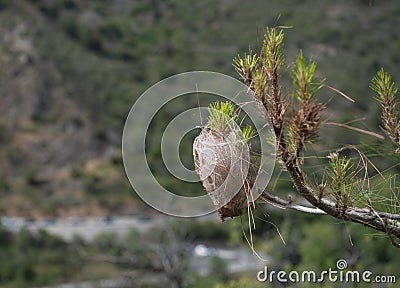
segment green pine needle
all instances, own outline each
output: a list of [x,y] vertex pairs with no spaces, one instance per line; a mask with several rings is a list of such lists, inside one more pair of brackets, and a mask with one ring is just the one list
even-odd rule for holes
[[235,113],[235,109],[234,105],[230,102],[222,102],[218,101],[210,104],[208,108],[209,115],[208,118],[208,126],[213,129],[222,133],[225,133],[231,130],[233,124],[236,120],[238,116]]
[[276,73],[277,69],[282,65],[284,61],[283,54],[283,42],[284,34],[282,30],[278,30],[275,28],[267,28],[266,34],[264,36],[264,41],[262,49],[264,55],[263,60],[264,65],[269,72],[270,73]]
[[371,89],[376,92],[378,100],[382,108],[381,115],[382,124],[385,132],[397,147],[395,151],[396,153],[400,153],[400,119],[399,112],[397,108],[398,102],[396,98],[396,95],[398,91],[398,88],[392,80],[390,74],[386,73],[382,68],[375,76],[371,81],[370,86]]
[[[235,108],[231,101],[223,102],[217,101],[210,104],[208,108],[209,113],[208,120],[208,127],[217,131],[224,134],[232,132],[233,131],[240,126],[236,123],[238,116],[235,112]],[[238,137],[246,143],[257,134],[253,127],[249,125],[243,128],[241,132],[237,130],[239,132]]]
[[259,60],[257,54],[253,54],[253,53],[250,49],[249,54],[245,53],[243,57],[239,55],[233,59],[233,65],[235,69],[241,76],[246,82],[251,81],[252,75],[254,71],[255,70]]
[[248,125],[246,127],[242,129],[243,137],[243,138],[245,142],[246,143],[257,134],[255,130],[254,130],[252,126]]
[[370,86],[370,87],[373,91],[377,93],[379,102],[380,101],[385,101],[389,100],[389,101],[393,100],[398,91],[398,87],[396,87],[394,82],[392,82],[391,75],[386,72],[385,72],[383,68],[381,68],[374,77],[371,81]]
[[296,89],[295,97],[301,102],[306,102],[310,101],[323,86],[324,79],[318,82],[313,82],[314,75],[317,67],[317,63],[310,59],[307,66],[307,64],[303,54],[301,50],[297,57],[293,67],[292,74],[293,84],[295,85]]
[[330,162],[328,167],[326,171],[327,179],[327,185],[330,189],[332,194],[335,199],[336,203],[339,207],[349,207],[354,205],[354,197],[360,196],[355,193],[360,183],[356,178],[356,173],[350,159],[347,159],[345,156],[340,158],[338,153],[331,153],[329,156]]

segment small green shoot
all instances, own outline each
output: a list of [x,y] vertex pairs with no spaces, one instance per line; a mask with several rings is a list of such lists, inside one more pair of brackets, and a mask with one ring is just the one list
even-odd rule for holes
[[255,130],[254,130],[252,126],[248,125],[242,129],[243,137],[243,138],[245,142],[246,143],[257,134]]
[[209,115],[208,118],[208,126],[213,129],[222,133],[227,133],[232,129],[232,125],[237,125],[234,123],[238,117],[235,113],[235,109],[234,105],[230,102],[222,102],[218,101],[210,104],[208,108]]
[[279,68],[284,62],[283,53],[283,42],[284,34],[282,30],[278,30],[275,28],[267,28],[266,34],[264,36],[264,40],[262,49],[263,53],[262,61],[267,70],[271,74],[276,73]]
[[400,153],[400,120],[399,113],[397,107],[398,103],[395,98],[398,91],[398,88],[392,80],[390,75],[381,69],[371,81],[370,87],[377,95],[377,100],[379,101],[382,110],[381,114],[381,118],[383,126],[385,132],[397,147],[396,153]]
[[292,77],[293,83],[296,88],[296,91],[294,95],[301,103],[309,102],[324,85],[324,80],[317,82],[313,82],[314,75],[317,67],[317,63],[313,60],[309,60],[308,66],[301,50],[296,59],[292,72]]

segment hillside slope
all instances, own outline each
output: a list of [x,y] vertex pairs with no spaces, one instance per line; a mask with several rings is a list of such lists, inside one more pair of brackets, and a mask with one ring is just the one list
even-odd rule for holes
[[[51,215],[125,214],[138,212],[143,207],[133,195],[122,168],[120,152],[121,132],[127,113],[137,97],[152,84],[169,75],[190,70],[213,70],[235,76],[231,63],[232,58],[250,47],[257,50],[257,30],[274,23],[280,14],[279,24],[295,26],[286,31],[286,64],[290,65],[299,49],[320,62],[318,75],[357,100],[354,105],[336,96],[331,102],[329,115],[333,120],[344,121],[362,116],[367,118],[362,127],[377,131],[379,124],[376,119],[377,104],[370,101],[372,94],[368,89],[368,81],[382,65],[399,80],[400,42],[398,31],[400,9],[395,1],[319,1],[316,7],[314,1],[254,1],[244,6],[240,0],[218,2],[207,0],[192,2],[172,0],[110,1],[53,0],[20,0],[15,1],[1,1],[0,10],[0,153],[0,210],[1,214],[30,216]],[[156,140],[149,142],[151,165],[155,170],[162,166]],[[341,142],[358,141],[358,134],[328,131],[330,135]],[[155,123],[153,135],[159,135],[164,123]],[[167,184],[182,190],[182,184],[168,178]],[[334,93],[325,90],[322,96],[327,103]],[[168,117],[180,111],[168,111]],[[284,83],[290,81],[286,72]]]

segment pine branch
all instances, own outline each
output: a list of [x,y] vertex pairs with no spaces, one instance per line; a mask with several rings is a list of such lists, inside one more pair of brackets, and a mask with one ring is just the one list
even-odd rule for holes
[[[325,106],[315,101],[315,95],[323,87],[323,81],[315,82],[313,79],[317,64],[310,60],[307,65],[302,53],[300,53],[294,65],[292,76],[296,92],[293,94],[299,103],[299,108],[293,110],[288,121],[284,121],[284,115],[288,106],[287,101],[282,101],[278,83],[278,69],[283,64],[282,42],[284,33],[273,28],[267,30],[264,40],[262,54],[257,58],[253,56],[241,61],[236,59],[236,69],[253,92],[256,102],[261,103],[265,114],[268,115],[274,131],[276,140],[276,153],[277,159],[288,173],[295,188],[314,208],[297,205],[265,192],[261,196],[259,200],[282,207],[289,208],[308,213],[327,215],[340,220],[357,223],[387,234],[393,245],[400,248],[400,246],[393,238],[400,238],[400,215],[382,212],[376,212],[370,204],[368,209],[355,207],[350,198],[352,192],[355,188],[351,181],[354,175],[349,159],[337,158],[333,159],[330,171],[331,185],[330,189],[336,191],[335,202],[325,199],[322,190],[318,195],[310,187],[306,180],[306,176],[301,168],[302,158],[300,153],[304,146],[304,142],[316,135],[319,127],[323,122],[321,116]],[[372,81],[371,87],[377,94],[383,110],[382,118],[385,131],[400,148],[400,122],[394,97],[398,90],[391,81],[390,76],[381,70]],[[285,123],[286,127],[288,141],[285,137]]]
[[[324,211],[320,209],[302,205],[296,204],[291,201],[282,199],[278,196],[269,193],[264,191],[257,200],[256,203],[269,203],[275,206],[282,208],[288,208],[307,213],[312,214],[325,215],[329,215]],[[365,223],[375,220],[380,219],[385,219],[388,221],[400,221],[400,214],[394,214],[383,212],[376,212],[370,209],[352,207],[348,207],[347,215],[342,215],[359,220]],[[321,204],[331,209],[335,209],[335,203],[326,199],[321,199]],[[385,224],[388,226],[388,223]]]
[[320,209],[316,208],[309,207],[293,203],[289,200],[285,200],[277,196],[264,191],[256,201],[258,203],[268,203],[281,208],[288,208],[307,213],[312,214],[326,215],[326,213]]

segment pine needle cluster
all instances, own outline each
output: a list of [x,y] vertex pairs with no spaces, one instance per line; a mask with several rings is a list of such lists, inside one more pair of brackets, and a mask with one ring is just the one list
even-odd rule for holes
[[398,88],[392,80],[390,75],[382,69],[374,76],[375,77],[371,80],[370,87],[377,95],[376,99],[379,101],[382,110],[381,114],[381,118],[383,126],[384,131],[397,147],[396,153],[400,153],[400,122],[399,113],[397,109],[397,104],[396,95],[398,91]]

